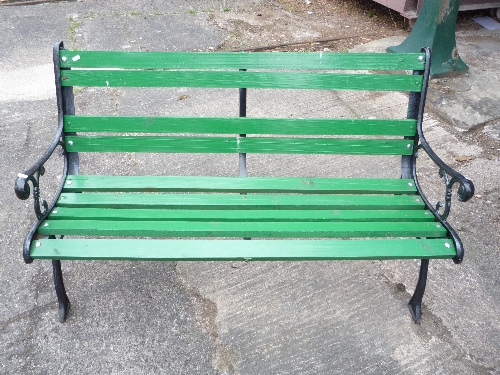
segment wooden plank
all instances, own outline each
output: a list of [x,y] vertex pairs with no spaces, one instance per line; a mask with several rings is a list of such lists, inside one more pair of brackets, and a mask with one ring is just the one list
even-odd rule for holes
[[263,137],[192,137],[142,136],[66,136],[66,149],[71,152],[118,152],[181,153],[248,153],[271,154],[347,154],[370,155],[412,155],[413,141],[402,139],[371,139],[349,138],[285,138]]
[[249,177],[245,178],[233,177],[187,176],[114,176],[92,175],[68,175],[62,192],[215,192],[238,193],[308,193],[317,194],[321,193],[328,194],[416,194],[415,182],[411,179],[369,178],[281,178]]
[[414,237],[437,238],[446,237],[447,230],[441,225],[431,222],[294,222],[228,222],[172,221],[114,221],[92,220],[45,220],[38,230],[39,235],[114,236],[143,237],[216,237],[269,238],[328,238],[393,237]]
[[36,259],[89,260],[200,261],[233,261],[237,260],[256,261],[286,260],[290,261],[307,260],[362,260],[407,259],[443,259],[456,257],[456,251],[452,241],[445,239],[425,239],[355,240],[351,241],[341,240],[254,240],[250,241],[240,240],[215,241],[211,240],[149,240],[127,239],[44,239],[35,241],[31,245],[31,258]]
[[133,221],[204,221],[225,222],[236,221],[245,222],[265,221],[284,222],[290,221],[317,222],[328,221],[333,222],[368,221],[404,221],[419,222],[423,221],[434,222],[435,218],[430,211],[426,210],[289,210],[283,209],[277,210],[193,210],[177,209],[173,210],[153,209],[123,209],[56,207],[49,215],[48,220],[84,220]]
[[379,210],[383,209],[396,210],[424,209],[424,204],[419,196],[411,195],[317,195],[310,194],[304,195],[293,195],[251,194],[247,195],[235,194],[180,194],[108,193],[62,193],[56,204],[61,207],[106,208],[140,208],[163,209],[189,209],[193,210],[206,209],[266,209],[270,210],[277,209],[308,209],[333,210],[337,209],[362,210]]
[[110,68],[133,69],[245,69],[266,69],[291,70],[295,69],[308,70],[338,70],[342,69],[357,70],[423,70],[425,63],[425,54],[419,53],[398,54],[382,53],[327,53],[321,52],[305,53],[301,52],[271,53],[220,52],[216,53],[190,52],[131,52],[109,51],[73,51],[65,50],[60,52],[62,68]]
[[61,72],[61,86],[133,87],[191,87],[214,88],[242,88],[305,89],[332,90],[365,90],[388,91],[421,91],[423,79],[421,75],[362,74],[305,73],[275,72],[258,72],[238,71],[232,72],[208,71],[175,71],[135,70],[66,70]]
[[327,119],[317,118],[313,119],[253,118],[244,117],[232,118],[203,118],[185,117],[119,116],[66,116],[64,118],[64,131],[69,132],[88,132],[165,133],[248,134],[277,134],[300,135],[379,135],[402,136],[414,136],[416,131],[416,120],[408,119]]

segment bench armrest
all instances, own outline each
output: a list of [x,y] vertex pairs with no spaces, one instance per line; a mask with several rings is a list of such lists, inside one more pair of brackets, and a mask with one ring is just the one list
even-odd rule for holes
[[421,143],[417,146],[416,151],[423,150],[439,168],[439,176],[444,179],[446,188],[445,199],[445,203],[438,201],[435,207],[436,211],[443,207],[444,207],[444,211],[442,213],[438,212],[439,216],[444,220],[446,220],[450,211],[452,194],[452,189],[455,184],[459,184],[457,195],[459,201],[464,202],[468,201],[474,195],[475,189],[474,185],[472,181],[450,167],[439,158],[430,147],[423,136],[420,137]]
[[[448,216],[451,208],[452,192],[454,184],[459,184],[457,194],[459,201],[464,202],[468,201],[474,194],[475,189],[472,181],[453,169],[441,160],[435,153],[429,145],[423,135],[421,127],[418,130],[420,143],[415,148],[413,163],[412,172],[417,189],[428,208],[433,212],[436,217],[448,231],[455,244],[457,255],[453,260],[457,264],[461,263],[463,259],[464,253],[463,245],[458,235],[446,220]],[[416,169],[416,161],[420,150],[424,151],[439,168],[439,176],[445,180],[445,193],[444,204],[439,200],[433,208],[423,193],[417,178]],[[442,212],[439,210],[443,208]]]
[[19,173],[17,176],[14,189],[17,197],[22,200],[26,200],[30,197],[31,193],[29,182],[33,185],[33,197],[35,200],[35,212],[38,219],[40,219],[44,215],[47,208],[47,202],[42,200],[43,212],[38,201],[40,193],[39,188],[39,178],[44,175],[45,171],[44,165],[47,161],[51,157],[57,146],[63,147],[63,143],[60,139],[59,133],[58,135],[46,151],[34,165],[23,173]]
[[[470,180],[450,167],[440,159],[432,149],[425,138],[422,126],[424,114],[424,109],[430,74],[431,53],[430,48],[425,47],[420,51],[426,53],[426,65],[423,73],[424,77],[422,89],[422,93],[418,107],[417,122],[417,136],[414,141],[414,153],[412,173],[415,180],[417,180],[416,171],[416,160],[419,150],[423,150],[439,168],[439,176],[445,180],[446,185],[445,204],[438,202],[435,208],[436,213],[441,220],[446,221],[451,205],[452,186],[459,182],[458,195],[459,201],[466,202],[474,195],[474,186],[471,180]],[[439,209],[444,207],[444,211],[440,214]]]
[[[31,228],[25,240],[23,250],[23,256],[26,263],[32,262],[29,252],[29,248],[32,240],[39,226],[55,205],[64,185],[65,178],[68,173],[68,156],[64,149],[64,144],[62,134],[62,123],[60,123],[55,137],[51,144],[37,162],[30,168],[23,173],[19,173],[15,181],[15,185],[14,189],[17,197],[22,200],[27,200],[32,194],[34,203],[34,209],[37,221]],[[40,187],[39,185],[40,177],[44,175],[45,171],[44,165],[50,158],[58,146],[62,146],[64,157],[64,165],[62,181],[54,198],[50,205],[44,200],[40,200]],[[30,182],[33,188],[30,188]]]
[[[410,158],[410,173],[415,182],[416,187],[427,208],[434,214],[436,218],[447,230],[449,235],[454,242],[457,256],[452,260],[457,264],[462,262],[464,254],[463,244],[455,231],[447,221],[448,216],[451,208],[452,190],[454,185],[458,183],[458,200],[464,202],[468,201],[474,194],[474,185],[472,181],[453,169],[440,159],[432,149],[425,138],[423,132],[422,126],[424,114],[424,110],[430,72],[431,54],[430,48],[425,47],[420,51],[425,53],[426,57],[425,59],[426,63],[424,71],[416,74],[423,74],[423,82],[421,94],[413,98],[419,101],[419,105],[413,105],[409,112],[410,115],[417,120],[417,134],[414,140],[414,150],[413,157]],[[439,176],[445,180],[445,198],[444,203],[438,201],[434,207],[430,203],[423,193],[418,180],[416,170],[416,163],[418,156],[418,152],[422,149],[439,168]],[[443,209],[441,213],[440,209]]]
[[[417,136],[414,141],[414,153],[412,173],[421,194],[422,193],[418,184],[416,172],[416,160],[418,156],[418,151],[422,149],[439,168],[439,176],[444,179],[446,188],[445,195],[445,203],[438,201],[433,211],[441,221],[446,222],[451,207],[452,189],[455,184],[459,184],[457,195],[459,201],[466,202],[474,195],[474,186],[472,181],[453,169],[440,159],[430,146],[427,141],[423,133],[423,125],[424,110],[430,72],[431,52],[429,48],[422,48],[422,52],[426,53],[426,59],[427,63],[424,72],[424,78],[417,118]],[[432,208],[425,197],[423,197],[428,207]],[[444,207],[443,212],[438,211]]]

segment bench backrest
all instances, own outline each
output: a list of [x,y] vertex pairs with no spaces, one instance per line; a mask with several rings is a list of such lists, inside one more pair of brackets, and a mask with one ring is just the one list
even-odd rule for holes
[[[61,49],[56,59],[56,69],[62,92],[60,106],[63,117],[66,149],[70,152],[135,152],[214,153],[317,154],[412,155],[417,128],[418,108],[424,81],[425,53],[394,54],[376,53],[247,53],[229,53],[74,51]],[[132,116],[76,116],[70,102],[72,94],[67,91],[76,86],[115,87],[171,87],[240,88],[240,116],[245,116],[245,89],[369,90],[410,92],[408,115],[401,119],[292,118],[198,117]]]

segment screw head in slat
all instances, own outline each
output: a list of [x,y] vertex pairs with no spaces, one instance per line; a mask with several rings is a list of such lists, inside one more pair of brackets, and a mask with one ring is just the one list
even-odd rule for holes
[[36,242],[35,247],[37,247],[37,248],[41,246],[41,243],[40,242]]
[[419,62],[423,62],[424,61],[424,57],[423,56],[419,56],[418,59]]
[[69,179],[66,183],[69,185],[73,184],[72,183],[71,179],[70,181]]
[[65,56],[64,56],[60,59],[64,62],[68,61],[67,60],[67,57]]
[[446,248],[450,248],[451,247],[450,243],[446,242],[444,243],[446,244],[444,244]]
[[68,145],[71,146],[73,145],[73,141],[68,141]]
[[414,146],[412,144],[407,144],[407,149],[410,149]]

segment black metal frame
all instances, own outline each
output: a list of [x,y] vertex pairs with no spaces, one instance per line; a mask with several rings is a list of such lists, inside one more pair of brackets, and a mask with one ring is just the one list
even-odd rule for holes
[[[63,119],[65,114],[74,114],[74,99],[72,87],[62,87],[60,81],[61,76],[60,57],[60,50],[64,49],[64,44],[61,42],[55,44],[53,48],[53,57],[56,91],[58,114],[58,125],[55,138],[40,159],[29,169],[23,173],[18,174],[15,184],[15,192],[18,198],[22,200],[26,200],[31,196],[30,182],[33,187],[34,210],[37,220],[30,229],[25,239],[23,246],[23,258],[26,263],[31,263],[33,260],[30,255],[30,246],[39,227],[54,207],[62,191],[66,178],[68,174],[78,174],[79,163],[78,154],[67,152],[64,145]],[[63,173],[61,183],[53,200],[49,205],[45,199],[40,202],[40,188],[39,184],[40,178],[45,172],[44,164],[48,161],[59,145],[62,149],[64,160]],[[63,282],[60,260],[52,260],[55,288],[59,303],[59,318],[62,323],[66,320],[69,310],[70,305]]]
[[[426,54],[426,62],[424,71],[414,71],[413,74],[423,75],[423,85],[420,93],[410,93],[408,109],[408,118],[417,119],[417,134],[413,139],[413,155],[402,157],[402,178],[413,178],[418,192],[426,206],[434,215],[437,221],[447,229],[448,236],[454,243],[457,254],[452,260],[457,264],[461,264],[464,254],[463,244],[457,234],[447,221],[447,218],[451,208],[452,189],[455,184],[459,184],[457,195],[459,201],[466,202],[474,195],[474,185],[471,181],[450,167],[441,160],[430,147],[424,136],[422,127],[431,62],[431,52],[430,48],[422,48],[422,52]],[[445,180],[445,203],[438,201],[434,208],[424,194],[419,183],[417,175],[417,164],[418,152],[422,149],[439,168],[439,176]],[[429,259],[422,259],[417,285],[413,295],[408,305],[413,320],[419,324],[421,317],[421,305],[425,289],[428,271]],[[440,211],[444,206],[444,211]]]

